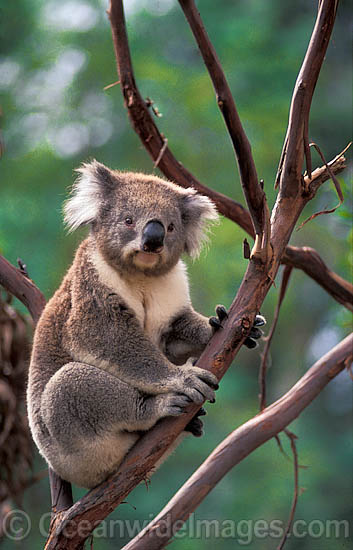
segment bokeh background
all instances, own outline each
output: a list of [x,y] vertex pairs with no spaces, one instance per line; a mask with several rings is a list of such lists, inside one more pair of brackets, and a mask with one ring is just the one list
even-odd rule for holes
[[[65,0],[61,2],[38,0],[0,0],[0,84],[4,153],[1,162],[0,211],[0,253],[14,264],[18,256],[26,263],[31,277],[49,298],[61,280],[85,231],[68,236],[62,224],[61,207],[74,176],[75,167],[92,157],[114,168],[152,172],[153,164],[129,124],[119,86],[103,89],[117,79],[106,0]],[[315,18],[317,1],[199,0],[198,7],[224,67],[254,154],[259,176],[264,179],[270,205],[275,201],[273,183],[286,129],[291,94]],[[242,202],[241,188],[230,141],[215,101],[213,89],[180,7],[175,0],[125,0],[127,23],[136,77],[143,96],[151,98],[163,116],[156,121],[177,158],[205,184]],[[352,509],[352,395],[349,375],[343,371],[290,427],[298,436],[300,471],[301,492],[295,517],[309,522],[351,518]],[[280,540],[276,537],[254,538],[247,533],[251,521],[287,520],[293,492],[293,462],[282,454],[272,439],[236,467],[211,493],[196,511],[195,519],[243,521],[234,538],[178,538],[171,546],[178,549],[231,549],[246,545],[252,548],[273,549]],[[208,406],[203,439],[188,438],[154,476],[148,490],[142,483],[108,519],[146,521],[154,516],[224,437],[258,412],[258,372],[262,344],[256,351],[242,350],[221,384],[216,404]],[[279,397],[322,355],[353,328],[350,315],[301,271],[294,271],[282,310],[272,349],[268,384],[269,402]],[[342,0],[339,7],[336,26],[316,90],[310,118],[310,138],[318,143],[329,161],[351,141],[351,113],[350,2]],[[214,232],[208,252],[189,267],[193,304],[200,311],[210,316],[217,302],[229,306],[247,266],[242,254],[243,231],[224,218]],[[351,276],[351,204],[350,169],[339,178],[346,200],[334,215],[319,217],[294,234],[290,243],[315,247],[330,267],[349,280]],[[22,504],[31,518],[33,528],[24,542],[3,541],[3,548],[41,548],[44,541],[38,527],[42,514],[51,510],[47,477],[27,490]],[[341,549],[350,546],[342,528],[339,537],[322,535],[318,525],[308,537],[289,539],[287,549]],[[301,222],[311,213],[338,203],[331,182],[327,182],[303,214]],[[113,530],[113,536],[96,537],[94,550],[119,548],[129,540],[129,531]],[[271,325],[280,279],[269,293],[262,310]],[[46,466],[38,455],[33,466],[36,473]],[[313,151],[313,166],[322,163]],[[84,493],[75,488],[75,499]],[[289,453],[287,440],[281,438]]]

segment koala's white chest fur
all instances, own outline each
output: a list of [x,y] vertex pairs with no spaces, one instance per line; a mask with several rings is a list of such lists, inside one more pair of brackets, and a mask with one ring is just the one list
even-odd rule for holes
[[100,253],[96,251],[92,259],[97,270],[101,281],[119,295],[134,312],[141,325],[152,341],[158,345],[161,334],[167,327],[171,319],[179,313],[182,309],[190,304],[189,288],[185,264],[180,260],[172,270],[165,275],[157,277],[149,277],[141,275],[131,280],[125,280],[106,262]]

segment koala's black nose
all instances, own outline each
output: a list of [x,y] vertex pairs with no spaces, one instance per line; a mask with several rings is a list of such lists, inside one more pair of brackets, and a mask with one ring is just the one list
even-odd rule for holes
[[142,249],[146,252],[160,252],[162,249],[164,244],[165,230],[163,224],[157,220],[152,220],[147,223],[143,231],[142,238]]

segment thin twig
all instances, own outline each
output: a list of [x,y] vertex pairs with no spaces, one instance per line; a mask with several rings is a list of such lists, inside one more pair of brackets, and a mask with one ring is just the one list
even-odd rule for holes
[[[335,212],[339,206],[343,203],[344,199],[340,184],[336,177],[331,169],[330,164],[326,160],[320,148],[315,142],[310,143],[310,147],[315,147],[323,162],[330,176],[330,177],[334,184],[337,193],[339,198],[339,202],[334,208],[327,210],[323,210],[315,213],[305,220],[297,229],[297,231],[301,229],[306,223],[321,215],[328,214]],[[309,181],[306,185],[310,187],[310,180],[311,176],[308,175]],[[344,152],[350,147],[351,143],[350,142],[346,148],[345,148]]]
[[153,169],[157,168],[163,156],[168,145],[168,139],[166,138],[164,138],[164,143],[156,160],[154,164]]
[[120,82],[119,80],[115,82],[105,86],[103,89],[105,91],[121,83]]
[[298,455],[296,446],[296,442],[297,436],[292,432],[285,428],[284,432],[290,440],[291,449],[293,454],[294,474],[294,491],[292,504],[288,521],[285,531],[277,550],[282,550],[284,546],[290,532],[293,522],[298,499],[299,490],[298,481],[298,472],[299,468],[298,463]]
[[259,396],[260,400],[260,410],[264,409],[266,405],[266,381],[267,363],[269,351],[272,340],[277,324],[279,316],[280,308],[284,298],[287,288],[289,280],[292,270],[292,266],[285,266],[283,271],[279,295],[278,303],[277,303],[273,322],[270,331],[268,335],[265,339],[265,346],[263,351],[261,364],[259,374],[259,382],[260,392]]

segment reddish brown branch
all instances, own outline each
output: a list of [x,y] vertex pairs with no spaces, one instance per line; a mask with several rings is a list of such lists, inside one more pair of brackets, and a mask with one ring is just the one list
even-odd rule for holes
[[[220,480],[236,465],[257,448],[289,425],[313,400],[332,379],[343,370],[347,358],[352,358],[353,334],[350,334],[312,366],[300,380],[282,397],[259,414],[245,423],[227,437],[209,456],[174,496],[166,506],[150,524],[136,537],[125,546],[123,550],[155,550],[164,548],[171,537],[182,525]],[[158,525],[162,525],[164,529],[158,529]]]
[[251,150],[251,147],[239,117],[234,100],[217,54],[208,36],[198,11],[193,0],[178,0],[181,6],[187,19],[193,33],[210,76],[216,93],[217,103],[222,113],[234,148],[238,163],[241,182],[246,200],[255,229],[255,233],[261,235],[264,231],[263,208],[263,203],[265,199],[265,195],[259,184],[256,169]]
[[[303,222],[301,224],[297,229],[298,230],[302,228],[306,223],[317,217],[321,215],[328,214],[335,212],[338,207],[343,203],[344,199],[340,184],[330,167],[330,164],[326,162],[325,157],[316,143],[310,143],[308,147],[314,146],[320,156],[322,161],[323,161],[328,173],[329,173],[330,177],[333,182],[339,198],[339,203],[335,207],[328,210],[322,210],[313,214]],[[344,152],[350,147],[351,143],[345,148]],[[311,178],[311,174],[309,177]],[[304,180],[304,184],[306,183]],[[310,189],[310,182],[309,187]]]
[[353,311],[353,285],[329,269],[316,250],[309,247],[301,247],[287,246],[284,256],[282,258],[282,263],[300,269],[319,284],[323,288],[336,300],[350,310]]
[[302,181],[303,156],[306,155],[308,176],[311,177],[311,162],[308,137],[309,116],[312,98],[331,35],[334,24],[338,2],[338,0],[324,0],[319,3],[317,18],[308,48],[300,71],[296,81],[291,104],[288,127],[275,184],[281,183],[283,196],[295,197],[299,193]]
[[37,322],[43,309],[45,304],[45,300],[44,296],[31,280],[24,276],[21,270],[13,266],[2,256],[0,256],[0,285],[17,298],[27,307],[35,323]]

